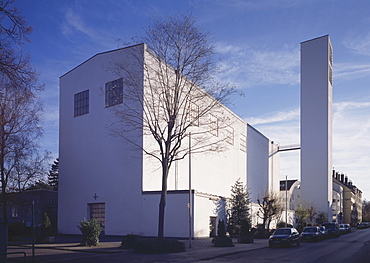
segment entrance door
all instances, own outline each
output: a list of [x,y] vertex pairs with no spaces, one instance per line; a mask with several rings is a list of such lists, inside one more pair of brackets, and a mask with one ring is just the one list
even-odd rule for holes
[[217,235],[217,216],[210,216],[210,237],[216,237]]
[[94,219],[101,225],[103,229],[102,234],[105,234],[105,203],[93,203],[89,204],[89,213],[90,219]]

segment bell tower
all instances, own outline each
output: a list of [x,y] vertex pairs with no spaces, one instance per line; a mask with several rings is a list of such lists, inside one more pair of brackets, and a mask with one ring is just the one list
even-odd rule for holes
[[321,37],[306,41],[301,43],[301,92],[300,96],[301,112],[301,157],[301,199],[308,204],[314,205],[317,211],[322,211],[327,213],[329,221],[332,221],[332,116],[332,46],[328,35]]

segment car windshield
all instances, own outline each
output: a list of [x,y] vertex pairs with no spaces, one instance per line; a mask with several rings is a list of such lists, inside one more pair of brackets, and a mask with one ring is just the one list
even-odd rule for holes
[[274,234],[277,235],[288,235],[292,232],[291,231],[290,229],[279,229],[275,230]]
[[317,228],[305,228],[303,232],[317,232]]

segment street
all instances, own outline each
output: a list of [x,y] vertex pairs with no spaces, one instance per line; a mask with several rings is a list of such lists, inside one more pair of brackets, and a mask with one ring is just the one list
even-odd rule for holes
[[[370,262],[370,228],[368,229],[356,229],[351,233],[343,235],[338,238],[332,238],[319,242],[304,242],[298,247],[279,247],[269,248],[266,240],[259,240],[254,244],[246,244],[245,246],[253,249],[247,250],[239,250],[235,252],[234,248],[222,248],[224,252],[220,253],[221,248],[217,248],[211,247],[210,243],[202,248],[198,248],[196,253],[188,252],[157,255],[140,254],[127,250],[115,249],[103,249],[99,251],[91,252],[81,249],[76,248],[72,251],[67,249],[45,249],[39,248],[36,250],[35,263],[57,262],[80,263],[92,263],[107,262],[111,263],[128,262],[183,262],[258,262],[297,262],[301,263],[310,262],[360,263]],[[30,247],[24,247],[10,246],[7,252],[19,252],[24,251],[28,254],[25,262],[32,262],[31,251]],[[24,262],[20,254],[16,255],[9,255],[8,263],[17,262]]]
[[232,255],[224,257],[214,258],[203,262],[284,262],[297,262],[301,263],[324,262],[333,262],[337,263],[344,262],[348,263],[351,262],[355,263],[370,262],[370,229],[364,230],[356,230],[349,234],[343,235],[338,238],[330,238],[320,242],[304,242],[298,247],[292,247],[268,248],[266,243],[266,248]]

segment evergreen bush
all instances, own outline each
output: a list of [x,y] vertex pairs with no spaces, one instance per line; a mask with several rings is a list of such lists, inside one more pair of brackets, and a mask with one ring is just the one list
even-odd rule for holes
[[223,220],[219,220],[218,222],[217,237],[215,237],[212,241],[212,245],[216,247],[230,247],[234,246],[231,238],[227,237],[226,234],[225,228],[225,224]]
[[135,249],[140,242],[140,237],[138,235],[132,234],[127,234],[123,239],[121,244],[121,248],[128,249]]
[[83,235],[82,240],[80,245],[85,246],[97,246],[99,242],[99,238],[100,234],[103,230],[101,225],[94,219],[86,220],[84,217],[84,220],[79,221],[79,225],[77,226]]

